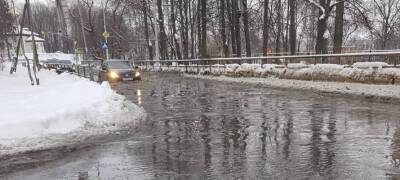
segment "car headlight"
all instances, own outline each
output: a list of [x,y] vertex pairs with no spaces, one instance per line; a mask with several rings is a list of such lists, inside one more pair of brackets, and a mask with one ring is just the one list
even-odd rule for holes
[[109,75],[112,79],[115,79],[119,77],[119,75],[115,72],[110,72]]
[[140,76],[140,72],[136,72],[135,75],[135,77],[139,77]]

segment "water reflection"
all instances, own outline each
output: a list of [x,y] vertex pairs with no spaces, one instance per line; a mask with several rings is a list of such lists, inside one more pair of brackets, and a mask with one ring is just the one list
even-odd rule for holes
[[[262,87],[185,78],[166,74],[159,76],[150,73],[143,82],[133,84],[118,84],[113,87],[131,100],[143,106],[148,113],[148,121],[135,130],[135,135],[129,139],[107,145],[107,150],[94,149],[91,161],[83,159],[82,169],[88,169],[89,177],[119,177],[127,179],[369,179],[396,178],[400,167],[400,129],[398,105],[369,102],[353,98],[326,97],[310,92],[290,91],[270,89]],[[101,167],[97,172],[95,162],[110,163],[109,167]],[[52,170],[56,172],[69,167],[60,165]]]
[[136,95],[137,93],[137,104],[140,105],[142,104],[142,93],[140,89],[138,89]]
[[[152,121],[158,122],[155,129],[165,133],[153,133],[154,146],[160,150],[151,152],[151,157],[164,157],[167,164],[155,162],[158,175],[155,177],[167,177],[211,179],[231,179],[288,178],[300,179],[309,178],[349,178],[385,176],[385,165],[388,160],[378,155],[371,156],[370,147],[376,147],[372,152],[390,153],[388,142],[372,137],[391,134],[386,123],[396,121],[397,109],[393,106],[371,102],[367,102],[351,99],[323,97],[312,93],[273,90],[246,86],[193,79],[177,78],[173,75],[140,87],[146,90],[143,97],[152,99],[146,101],[143,105],[150,115]],[[380,168],[371,167],[366,161],[382,164]]]

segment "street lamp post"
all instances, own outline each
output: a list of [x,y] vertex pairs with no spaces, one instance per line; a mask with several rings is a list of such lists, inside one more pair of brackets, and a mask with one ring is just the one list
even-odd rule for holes
[[[104,33],[103,37],[104,35],[106,45],[108,46],[108,36],[105,34],[109,34],[107,33],[106,18],[106,9],[108,2],[108,0],[106,0],[106,2],[103,9],[103,17],[104,29]],[[105,48],[106,56],[106,60],[110,59],[109,58],[109,52],[108,48],[109,47]]]

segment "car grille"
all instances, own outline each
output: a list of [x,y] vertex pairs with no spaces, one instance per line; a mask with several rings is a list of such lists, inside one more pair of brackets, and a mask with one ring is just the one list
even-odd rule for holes
[[129,78],[133,77],[132,73],[125,73],[121,76],[124,78]]

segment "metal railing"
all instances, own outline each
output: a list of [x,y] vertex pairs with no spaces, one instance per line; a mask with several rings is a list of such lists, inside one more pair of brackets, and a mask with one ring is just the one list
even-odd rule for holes
[[87,78],[91,80],[91,81],[95,81],[97,82],[100,80],[98,79],[99,73],[99,69],[92,65],[94,64],[90,64],[78,65],[74,66],[75,74],[81,77]]
[[272,56],[250,57],[217,58],[192,59],[176,60],[140,60],[133,62],[138,66],[155,66],[153,65],[162,66],[171,66],[175,63],[176,64],[188,66],[189,65],[209,66],[211,65],[220,64],[222,65],[235,63],[238,64],[248,63],[255,64],[281,64],[296,63],[305,62],[311,64],[323,63],[324,64],[335,64],[350,65],[357,62],[375,62],[373,61],[385,62],[394,66],[397,66],[400,62],[400,49],[399,51],[383,52],[352,53],[340,54],[330,54],[308,55],[286,56]]
[[[388,52],[399,51],[400,49],[384,50],[374,50],[370,49],[372,50],[350,50],[342,52],[342,54],[357,53],[366,53],[383,52]],[[267,56],[289,56],[292,54],[289,52],[280,52],[278,53],[275,52],[271,53],[267,53]],[[296,52],[295,55],[315,55],[316,53],[311,51],[309,52]],[[256,53],[255,56],[263,56],[263,53]],[[327,55],[328,54],[336,54],[332,51],[328,51]]]

